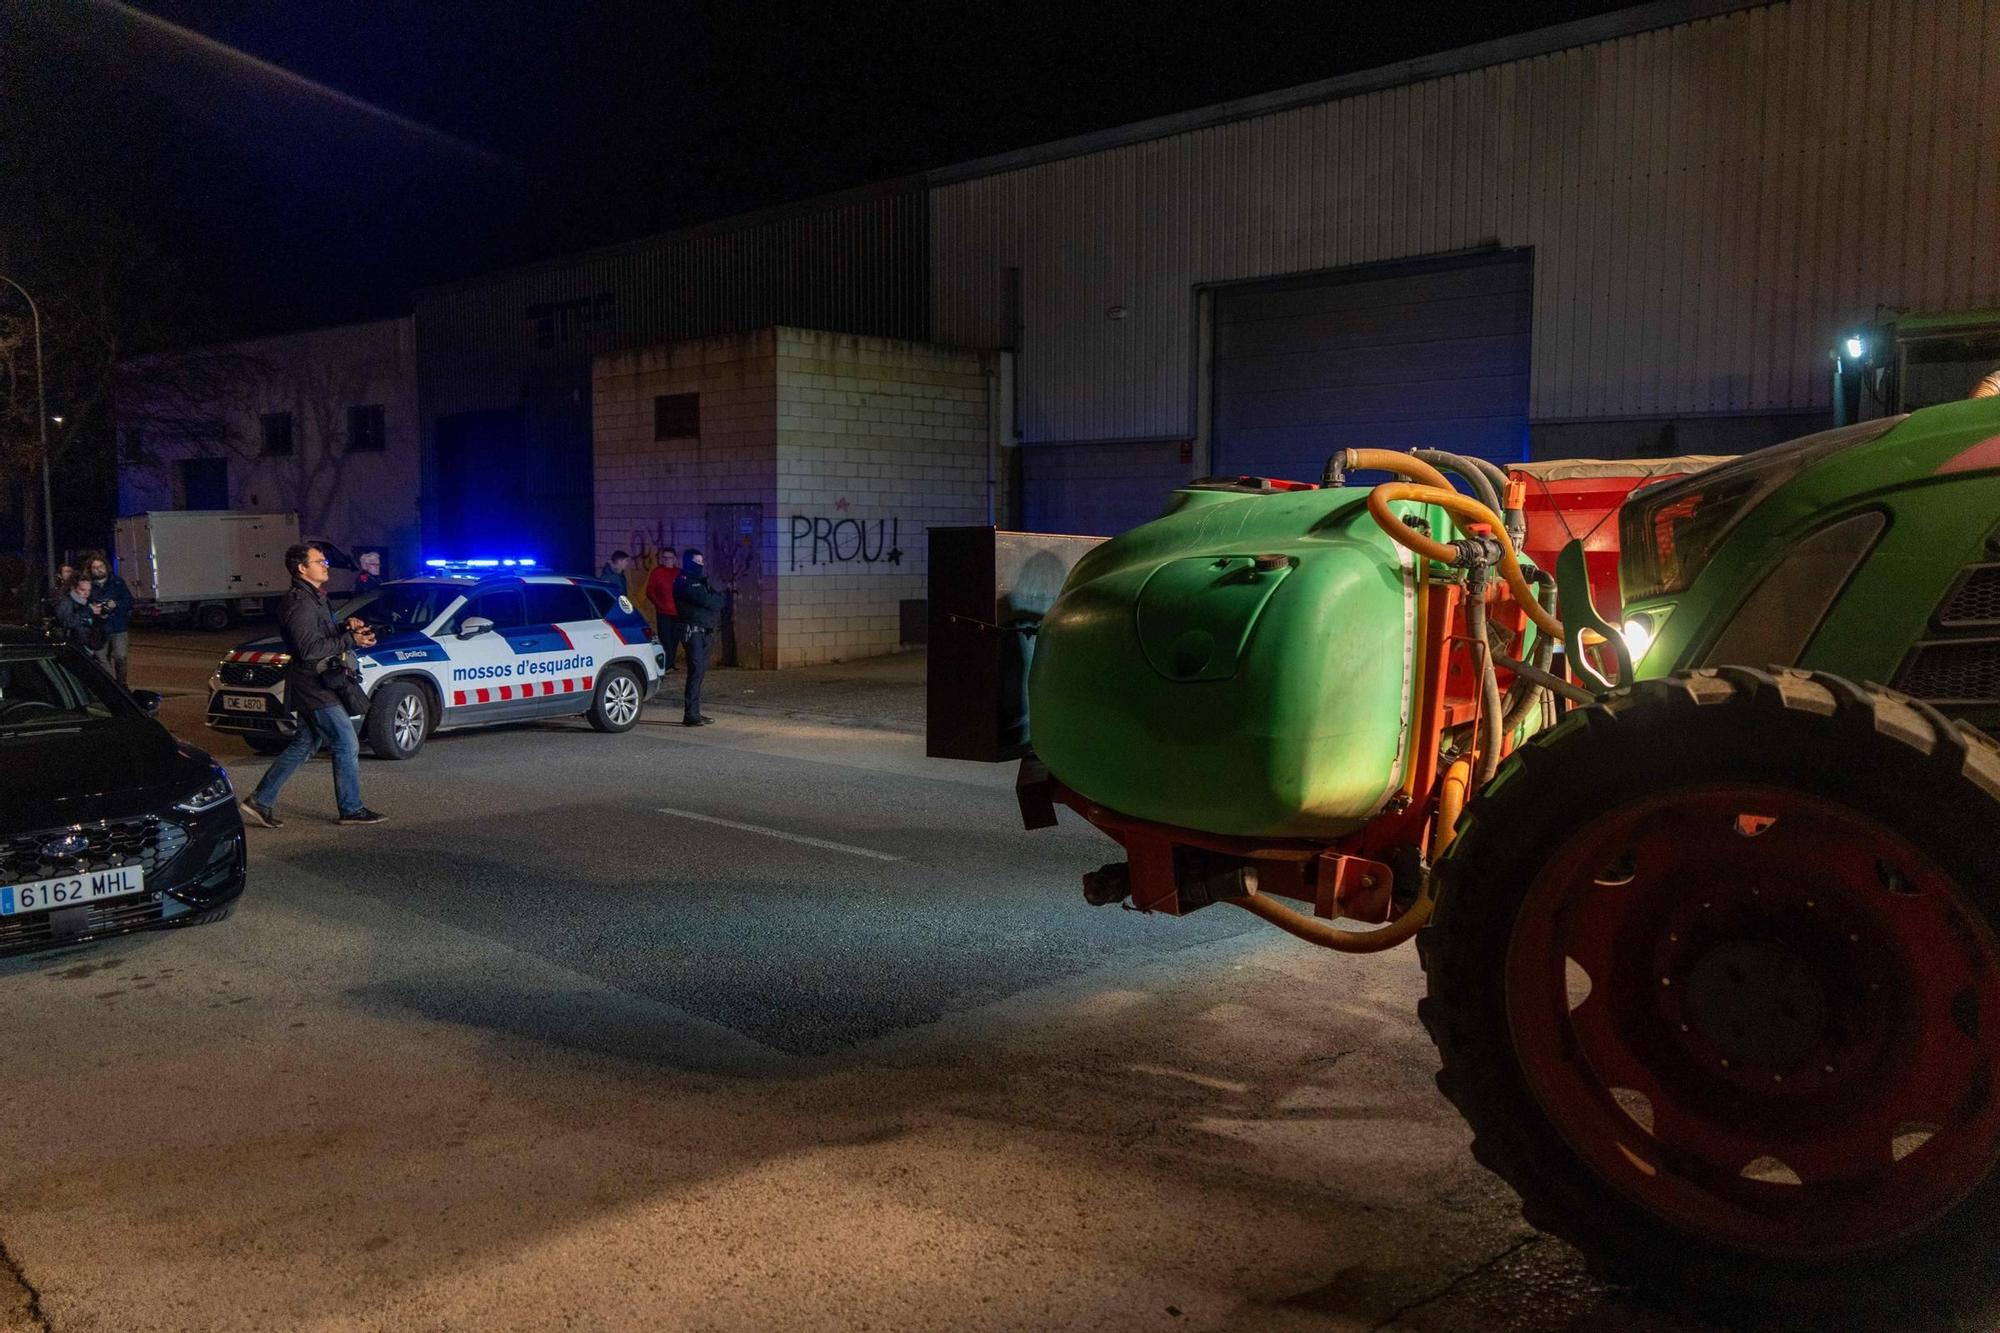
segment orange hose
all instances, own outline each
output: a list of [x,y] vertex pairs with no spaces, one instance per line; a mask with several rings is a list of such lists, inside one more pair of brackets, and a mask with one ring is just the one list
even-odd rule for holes
[[1426,923],[1433,909],[1427,886],[1415,901],[1395,922],[1370,930],[1348,930],[1337,927],[1332,922],[1306,916],[1283,905],[1263,894],[1241,895],[1220,900],[1245,910],[1301,939],[1341,952],[1370,953],[1391,948],[1409,939]]
[[1346,467],[1350,470],[1389,471],[1428,486],[1451,489],[1449,481],[1439,470],[1412,455],[1384,449],[1364,448],[1345,450]]
[[1436,820],[1436,831],[1432,840],[1431,859],[1435,860],[1443,855],[1455,837],[1455,826],[1469,796],[1471,785],[1471,759],[1462,757],[1448,768],[1442,783]]
[[1441,507],[1464,523],[1487,523],[1503,552],[1499,572],[1517,601],[1537,626],[1559,642],[1564,639],[1563,626],[1543,608],[1525,578],[1503,521],[1484,505],[1448,487],[1441,488],[1404,482],[1387,482],[1372,489],[1367,498],[1368,509],[1378,524],[1394,541],[1431,560],[1449,564],[1458,560],[1457,549],[1411,529],[1387,508],[1391,502],[1411,500]]

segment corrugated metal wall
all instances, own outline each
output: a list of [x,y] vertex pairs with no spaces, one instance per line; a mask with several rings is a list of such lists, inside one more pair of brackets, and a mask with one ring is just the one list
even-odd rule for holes
[[1020,431],[1027,442],[1191,435],[1193,427],[1196,286],[1493,246],[1535,248],[1531,413],[1536,420],[1800,411],[1829,403],[1828,352],[1839,329],[1887,304],[1923,309],[2000,305],[2000,0],[1795,0],[937,187],[931,191],[933,338],[956,345],[999,346],[1008,342],[1010,267],[1021,270]]
[[[590,365],[594,354],[687,338],[742,332],[776,324],[865,335],[923,339],[928,333],[928,219],[922,182],[902,181],[773,212],[562,259],[418,293],[415,302],[419,400],[425,449],[425,528],[427,542],[437,540],[437,420],[451,414],[521,408],[531,477],[560,535],[544,557],[593,572]],[[534,311],[553,321],[547,347],[538,344]]]

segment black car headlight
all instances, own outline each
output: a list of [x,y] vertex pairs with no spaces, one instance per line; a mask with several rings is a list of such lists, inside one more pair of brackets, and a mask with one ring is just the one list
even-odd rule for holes
[[1906,418],[1898,415],[1824,432],[1762,450],[1685,477],[1637,490],[1619,514],[1621,587],[1625,602],[1636,602],[1685,590],[1741,520],[1766,498],[1813,463],[1829,455],[1877,439]]
[[206,812],[230,801],[233,797],[233,789],[227,773],[219,766],[215,766],[211,780],[172,807],[177,811],[193,814]]

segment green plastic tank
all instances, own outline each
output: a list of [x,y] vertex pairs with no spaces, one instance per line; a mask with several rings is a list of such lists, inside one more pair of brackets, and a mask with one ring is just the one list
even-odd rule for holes
[[[1385,536],[1365,509],[1366,489],[1337,488],[1261,494],[1197,489],[1175,491],[1166,515],[1095,548],[1077,564],[1038,630],[1030,679],[1032,746],[1054,776],[1078,793],[1123,814],[1212,833],[1246,836],[1337,836],[1361,826],[1401,786],[1412,696],[1416,559]],[[1403,512],[1426,514],[1441,537],[1448,521],[1441,511],[1405,504]]]

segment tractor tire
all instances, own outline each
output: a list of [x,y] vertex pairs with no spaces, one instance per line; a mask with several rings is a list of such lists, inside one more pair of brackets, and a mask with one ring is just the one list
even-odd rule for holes
[[2000,1286],[2000,1078],[2000,882],[1992,840],[2000,824],[2000,745],[1904,696],[1819,673],[1722,667],[1643,682],[1579,710],[1521,747],[1465,811],[1438,871],[1438,906],[1418,942],[1429,990],[1419,1012],[1442,1057],[1437,1084],[1472,1126],[1474,1156],[1517,1190],[1527,1222],[1576,1246],[1599,1277],[1729,1321],[1773,1310],[1853,1328],[1859,1318],[1942,1326],[1947,1309],[1988,1300]]
[[600,674],[590,709],[586,715],[591,726],[600,732],[621,733],[631,730],[639,720],[644,702],[644,685],[630,667],[616,666],[607,669]]
[[376,690],[370,700],[364,728],[372,752],[379,758],[401,761],[413,758],[422,747],[430,732],[433,720],[432,699],[423,687],[407,680],[388,682]]

